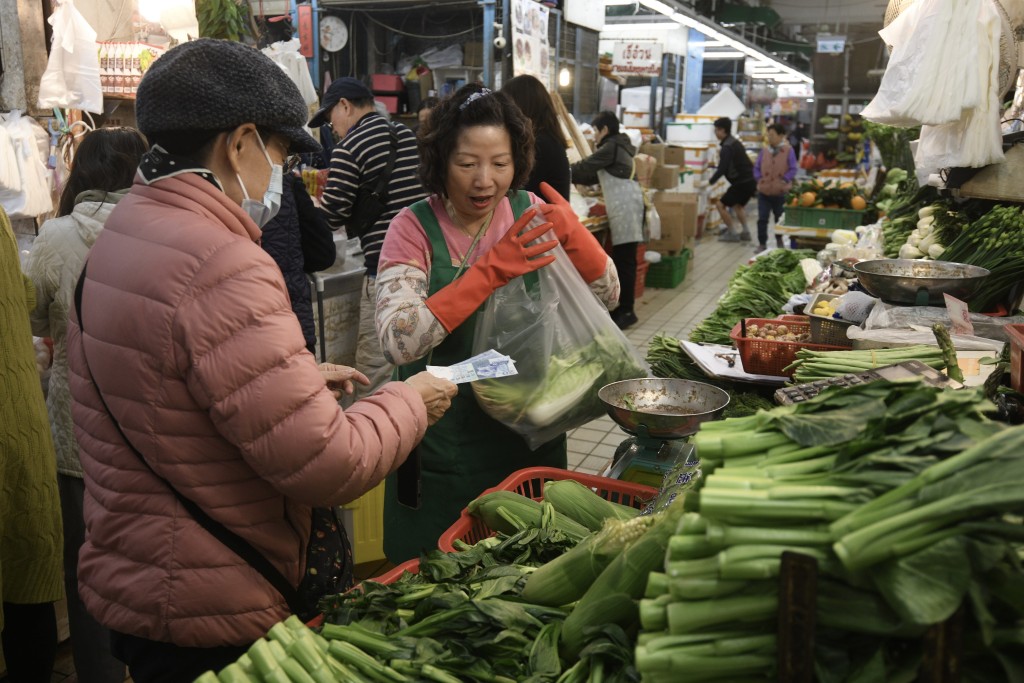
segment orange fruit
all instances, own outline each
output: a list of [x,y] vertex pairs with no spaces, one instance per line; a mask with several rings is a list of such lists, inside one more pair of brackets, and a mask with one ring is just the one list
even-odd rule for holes
[[816,193],[808,191],[803,193],[800,198],[800,202],[802,206],[806,207],[810,207],[814,205],[817,199]]
[[855,194],[850,201],[851,208],[854,210],[863,210],[866,208],[867,204],[866,200],[861,196]]

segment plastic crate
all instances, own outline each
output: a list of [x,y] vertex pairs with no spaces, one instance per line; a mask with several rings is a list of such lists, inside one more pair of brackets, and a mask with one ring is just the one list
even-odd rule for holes
[[827,344],[849,348],[853,348],[853,341],[848,338],[846,329],[857,324],[853,322],[819,315],[812,313],[819,302],[836,300],[840,295],[823,294],[819,293],[807,304],[804,310],[810,321],[811,342],[819,344]]
[[1006,332],[1011,346],[1010,350],[1011,370],[1011,388],[1019,392],[1024,391],[1024,358],[1021,357],[1024,352],[1024,324],[1007,324],[1002,329]]
[[[780,377],[791,377],[794,370],[783,370],[795,360],[797,351],[804,348],[818,351],[845,350],[847,347],[807,342],[790,342],[743,337],[741,331],[742,325],[738,322],[729,335],[736,346],[740,356],[744,371],[748,373]],[[778,324],[784,322],[795,334],[810,333],[810,322],[807,316],[785,316],[777,319],[768,319],[752,318],[745,321],[747,326],[754,324],[760,326],[766,323]]]
[[831,229],[850,229],[862,225],[865,210],[830,209],[810,207],[786,206],[782,224],[791,227],[807,227]]
[[649,264],[645,261],[641,261],[637,263],[637,272],[634,290],[634,297],[638,299],[643,296],[645,289],[645,281],[649,268]]
[[650,264],[645,280],[646,287],[670,289],[675,288],[685,280],[688,262],[691,256],[690,249],[683,249],[677,256],[663,256],[660,262]]
[[[485,491],[481,495],[499,490],[511,491],[540,502],[543,498],[543,486],[546,481],[571,479],[593,490],[605,500],[639,509],[658,494],[658,489],[634,483],[555,468],[537,467],[523,469],[513,473],[498,485]],[[481,520],[472,515],[464,508],[459,518],[440,538],[438,544],[442,551],[451,552],[455,550],[454,543],[457,539],[471,545],[496,533]]]

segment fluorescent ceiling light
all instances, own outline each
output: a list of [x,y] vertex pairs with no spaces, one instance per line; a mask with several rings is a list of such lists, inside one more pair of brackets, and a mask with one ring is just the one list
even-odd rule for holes
[[707,40],[703,43],[706,48],[709,47],[725,47],[728,45],[724,42],[719,40]]
[[660,0],[639,0],[641,4],[649,8],[666,16],[672,16],[674,9]]
[[743,59],[747,56],[745,53],[738,51],[721,51],[719,52],[705,52],[703,56],[703,60],[732,60]]
[[681,25],[696,29],[712,40],[733,48],[763,62],[773,65],[778,69],[802,82],[813,83],[813,79],[797,70],[772,57],[763,51],[719,30],[712,24],[678,11],[661,0],[638,0],[642,5],[667,16]]
[[636,0],[604,0],[604,4],[607,6],[629,5],[633,5],[637,4]]
[[603,30],[642,30],[646,29],[655,30],[676,30],[680,28],[678,24],[674,22],[628,22],[618,23],[606,21],[605,26]]

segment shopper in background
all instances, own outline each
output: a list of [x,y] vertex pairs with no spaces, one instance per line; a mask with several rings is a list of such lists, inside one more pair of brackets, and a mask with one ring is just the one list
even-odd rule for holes
[[627,135],[619,132],[619,121],[613,112],[603,111],[594,118],[591,124],[595,132],[596,150],[588,157],[571,166],[572,183],[592,185],[600,183],[604,197],[612,243],[612,257],[619,277],[621,289],[618,306],[610,315],[620,329],[626,329],[638,321],[634,310],[638,244],[643,241],[644,207],[642,189],[635,179],[633,158],[637,152]]
[[570,168],[566,152],[567,144],[548,90],[538,79],[530,75],[520,75],[509,80],[501,89],[513,100],[533,126],[535,150],[534,166],[524,187],[528,191],[540,195],[540,182],[546,182],[568,201],[570,194]]
[[[753,173],[757,183],[758,209],[758,222],[757,226],[758,242],[757,253],[767,249],[767,242],[769,215],[774,214],[776,224],[783,213],[785,196],[791,187],[797,172],[797,162],[793,149],[786,140],[784,126],[776,123],[768,126],[766,132],[767,146],[762,148],[754,165]],[[782,236],[776,234],[777,246],[782,247]]]
[[61,574],[62,535],[54,447],[48,422],[28,316],[35,304],[35,290],[30,280],[22,273],[16,240],[6,213],[0,207],[0,577],[2,649],[9,681],[20,683],[46,683],[50,682],[57,648],[57,628],[54,603],[62,597]]
[[[754,178],[752,164],[742,143],[731,135],[732,121],[725,116],[714,121],[714,131],[721,147],[719,165],[707,184],[712,186],[723,176],[729,183],[729,188],[715,203],[724,224],[718,240],[726,242],[751,241],[751,235],[748,227],[745,207],[757,191],[757,184]],[[736,226],[730,213],[730,209],[734,210],[741,233],[736,233]]]
[[264,226],[260,244],[276,262],[284,277],[292,309],[301,325],[307,348],[311,353],[316,353],[316,333],[309,282],[305,274],[319,271],[331,266],[336,260],[336,249],[332,233],[322,213],[315,207],[302,182],[289,168],[284,171],[280,211]]
[[[553,228],[577,271],[606,305],[613,305],[619,291],[614,265],[558,193],[545,184],[542,189],[550,204],[540,208],[541,218],[550,222],[522,233],[538,213],[528,208],[538,197],[518,189],[527,180],[533,161],[532,127],[507,95],[467,84],[432,110],[426,134],[420,137],[421,158],[420,175],[431,196],[400,212],[392,223],[383,246],[378,287],[377,327],[385,354],[397,364],[399,377],[408,377],[428,364],[445,366],[464,361],[474,355],[475,313],[492,293],[514,278],[550,264],[555,240],[524,246]],[[468,502],[518,469],[536,466],[566,467],[566,441],[564,435],[531,451],[524,439],[482,411],[469,384],[461,384],[447,416],[429,429],[417,450],[422,470],[420,500],[399,496],[397,476],[389,477],[385,488],[384,545],[388,559],[397,564],[431,548]]]
[[793,148],[796,159],[799,160],[802,152],[802,145],[805,138],[806,140],[806,125],[802,122],[797,122],[789,134],[788,139],[789,144]]
[[[441,417],[456,386],[423,373],[388,385],[343,412],[337,396],[366,378],[350,368],[315,364],[291,307],[280,269],[258,245],[262,227],[277,212],[282,194],[282,165],[288,154],[319,149],[303,128],[307,112],[296,87],[278,66],[254,49],[237,42],[199,39],[179,44],[153,63],[137,90],[136,111],[139,127],[152,144],[129,193],[117,204],[90,252],[67,326],[72,409],[85,479],[86,541],[79,557],[79,589],[88,611],[111,630],[112,652],[126,663],[135,683],[190,681],[208,669],[221,669],[291,611],[310,619],[321,595],[346,589],[351,581],[351,554],[333,507],[360,497],[404,461],[431,422]],[[234,534],[239,544],[229,549],[222,534]]]
[[428,96],[421,101],[417,113],[417,131],[425,125],[429,118],[430,112],[440,101],[437,97],[432,96]]
[[[374,326],[377,274],[381,246],[390,222],[399,211],[423,197],[425,193],[416,175],[418,159],[415,134],[405,126],[391,124],[375,110],[373,93],[360,81],[350,76],[333,81],[324,96],[321,108],[308,123],[312,128],[327,120],[340,140],[332,154],[329,174],[320,205],[333,229],[345,228],[349,237],[358,237],[362,248],[366,273],[362,287],[355,366],[370,379],[369,385],[358,389],[357,396],[369,395],[390,378],[394,367],[385,360]],[[392,132],[396,137],[397,145],[390,177],[385,186],[386,202],[373,211],[374,201],[370,196],[386,168],[392,153]]]
[[148,144],[140,132],[130,128],[100,128],[85,135],[79,144],[59,201],[58,217],[44,223],[33,245],[27,268],[36,290],[36,305],[31,315],[33,334],[53,339],[53,360],[46,399],[57,458],[57,469],[64,534],[64,580],[74,665],[80,680],[101,683],[121,683],[125,677],[125,665],[110,654],[110,633],[87,612],[78,594],[78,556],[85,539],[83,508],[85,487],[72,418],[67,351],[67,320],[76,284],[90,249],[118,201],[128,192]]

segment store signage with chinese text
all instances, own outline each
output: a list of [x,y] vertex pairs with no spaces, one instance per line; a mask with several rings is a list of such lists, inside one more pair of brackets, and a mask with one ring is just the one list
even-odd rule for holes
[[656,77],[660,75],[662,63],[662,45],[655,42],[623,41],[614,43],[612,70],[615,75]]

